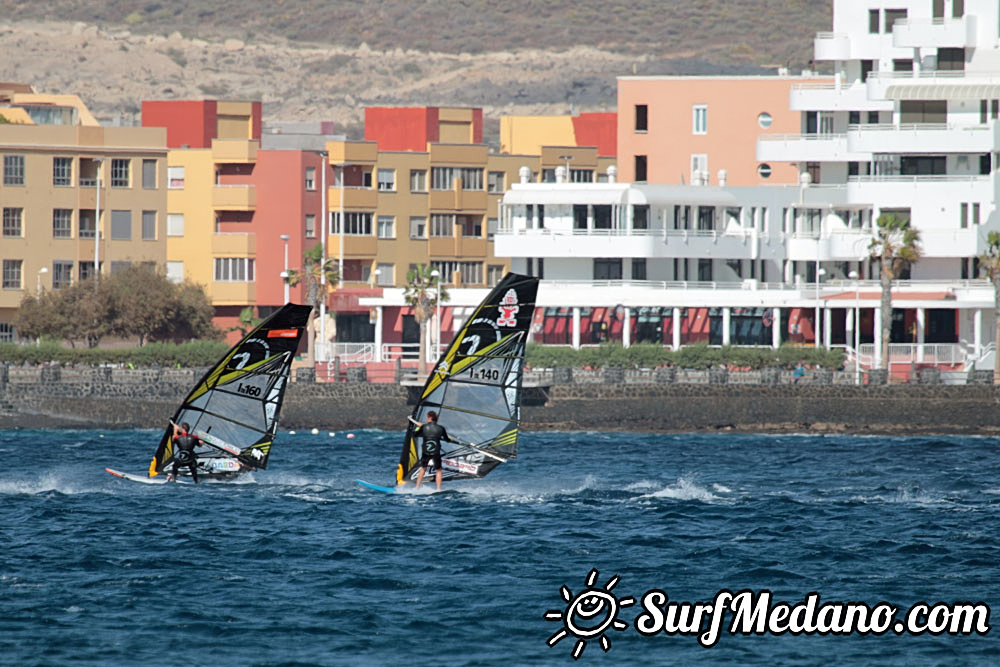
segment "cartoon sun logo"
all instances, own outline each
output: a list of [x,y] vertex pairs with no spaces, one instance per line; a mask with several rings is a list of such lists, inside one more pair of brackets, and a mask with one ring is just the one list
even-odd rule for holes
[[603,588],[594,587],[599,573],[595,568],[587,575],[586,588],[575,596],[565,585],[560,588],[561,597],[568,603],[565,610],[549,610],[543,615],[546,620],[563,622],[563,627],[551,636],[546,643],[551,647],[556,645],[562,639],[571,634],[578,639],[571,653],[574,660],[578,660],[586,647],[588,639],[599,637],[600,645],[605,652],[609,651],[612,642],[603,633],[610,628],[620,631],[626,630],[628,625],[617,618],[619,609],[635,604],[635,600],[632,596],[619,599],[611,592],[621,579],[616,575],[609,580]]

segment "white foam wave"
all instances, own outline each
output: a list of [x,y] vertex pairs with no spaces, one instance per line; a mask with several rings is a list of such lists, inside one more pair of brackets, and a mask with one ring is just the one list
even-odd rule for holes
[[706,488],[701,486],[696,483],[689,477],[680,477],[676,482],[664,488],[649,494],[644,495],[645,498],[666,498],[678,500],[697,500],[705,502],[712,502],[720,498]]

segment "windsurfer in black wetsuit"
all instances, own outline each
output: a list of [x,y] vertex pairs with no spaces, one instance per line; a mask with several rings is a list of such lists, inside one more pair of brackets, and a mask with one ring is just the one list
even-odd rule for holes
[[179,468],[185,465],[189,470],[194,482],[198,484],[197,467],[197,456],[195,450],[196,445],[200,443],[200,439],[191,433],[189,424],[185,422],[179,426],[173,423],[174,429],[173,435],[174,457],[172,472],[168,477],[168,481],[176,481]]
[[429,462],[433,460],[435,471],[436,489],[441,490],[442,480],[441,440],[449,442],[458,443],[448,435],[445,428],[437,423],[438,417],[436,411],[429,411],[427,415],[428,423],[424,424],[418,423],[418,427],[414,433],[414,437],[423,436],[423,455],[420,462],[420,468],[416,483],[416,489],[420,487]]

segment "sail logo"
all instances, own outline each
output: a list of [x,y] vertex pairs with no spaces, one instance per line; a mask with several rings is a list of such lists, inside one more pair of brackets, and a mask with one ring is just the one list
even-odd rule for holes
[[519,310],[517,295],[515,289],[509,289],[498,306],[500,311],[500,315],[497,320],[498,326],[511,327],[516,327],[516,316]]
[[611,642],[604,633],[609,629],[624,631],[630,626],[617,618],[619,609],[636,604],[632,596],[619,599],[611,592],[621,579],[616,574],[602,588],[595,585],[599,572],[594,568],[587,576],[585,588],[574,596],[564,584],[560,590],[561,597],[568,604],[564,610],[549,610],[543,615],[546,620],[563,622],[563,627],[548,638],[547,644],[551,647],[572,634],[577,640],[571,652],[573,659],[578,660],[586,647],[588,640],[597,640],[605,653],[611,649]]

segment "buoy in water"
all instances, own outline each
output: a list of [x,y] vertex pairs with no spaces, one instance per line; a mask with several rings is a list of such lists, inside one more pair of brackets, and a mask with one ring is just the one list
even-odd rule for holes
[[349,439],[354,438],[356,434],[350,433],[345,436]]
[[313,435],[317,435],[319,432],[318,428],[313,428],[311,432]]
[[328,435],[330,437],[335,437],[336,435],[336,433],[334,432],[329,432]]

